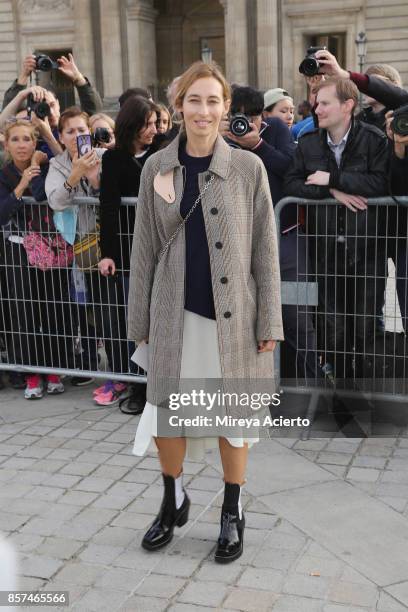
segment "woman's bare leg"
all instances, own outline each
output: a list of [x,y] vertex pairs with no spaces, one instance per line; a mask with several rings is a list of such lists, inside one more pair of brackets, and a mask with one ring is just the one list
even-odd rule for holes
[[230,444],[226,438],[220,437],[219,440],[219,446],[220,452],[224,475],[224,481],[230,483],[242,485],[245,480],[245,475],[248,453],[248,444],[245,442],[243,447],[235,447]]
[[169,475],[176,479],[180,475],[182,468],[186,450],[186,438],[173,438],[157,437],[154,438],[158,451],[160,463],[163,474]]

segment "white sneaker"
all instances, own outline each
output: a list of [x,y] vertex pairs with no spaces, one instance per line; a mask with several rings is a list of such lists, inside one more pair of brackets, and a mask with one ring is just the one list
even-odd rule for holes
[[27,376],[27,385],[25,389],[24,395],[25,399],[29,400],[40,399],[43,397],[43,387],[42,380],[40,376],[30,375],[32,376]]
[[64,393],[65,389],[63,384],[61,381],[57,382],[52,382],[48,381],[47,386],[47,394],[55,395],[59,394]]

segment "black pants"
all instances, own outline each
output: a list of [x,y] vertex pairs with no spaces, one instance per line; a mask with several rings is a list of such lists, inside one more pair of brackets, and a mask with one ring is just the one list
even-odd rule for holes
[[345,238],[341,236],[337,238],[317,238],[314,264],[316,268],[319,300],[317,315],[317,349],[322,355],[323,362],[331,364],[337,378],[361,377],[361,366],[367,345],[373,342],[376,330],[376,321],[379,304],[383,303],[386,274],[385,242],[381,239],[375,238],[351,237]]
[[75,368],[74,355],[74,337],[69,292],[69,270],[56,268],[44,272],[29,266],[23,245],[6,241],[5,247],[6,293],[11,316],[10,328],[5,330],[9,357],[9,363],[60,368]]
[[[282,310],[285,340],[283,350],[286,366],[282,368],[282,377],[287,378],[295,378],[299,381],[311,380],[322,377],[316,350],[316,337],[311,308],[303,305],[283,305]],[[282,281],[306,282],[314,279],[308,259],[306,237],[302,231],[295,230],[287,234],[282,234],[280,241],[280,265]]]
[[109,364],[110,370],[116,373],[129,373],[129,344],[127,338],[127,306],[128,278],[119,273],[112,277],[104,277],[96,271],[85,274],[88,287],[88,317],[87,332],[84,339],[92,356],[94,352],[93,343],[96,339],[89,333],[90,326],[89,321],[89,309],[91,313],[91,319],[95,326],[97,337],[103,340]]

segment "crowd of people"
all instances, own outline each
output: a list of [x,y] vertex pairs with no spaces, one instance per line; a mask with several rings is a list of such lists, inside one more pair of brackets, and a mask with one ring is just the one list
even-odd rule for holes
[[[387,65],[372,66],[365,75],[346,71],[326,49],[315,53],[320,73],[306,78],[310,94],[298,109],[302,119],[294,124],[294,102],[288,91],[278,88],[262,92],[246,85],[230,85],[215,64],[197,61],[168,86],[168,108],[153,100],[149,92],[138,87],[122,92],[115,120],[102,112],[100,97],[78,68],[72,55],[58,59],[59,69],[75,84],[81,105],[62,110],[54,92],[37,86],[27,87],[29,74],[38,67],[38,58],[28,56],[18,79],[7,92],[0,119],[5,157],[0,174],[0,217],[1,331],[9,363],[33,369],[24,379],[17,371],[10,374],[11,385],[24,387],[27,400],[65,391],[60,372],[74,370],[73,384],[88,384],[99,365],[99,343],[102,339],[110,372],[116,375],[94,391],[94,401],[102,407],[120,403],[121,411],[141,415],[135,438],[133,454],[142,456],[155,443],[162,469],[164,494],[158,514],[142,539],[142,547],[152,552],[169,544],[175,529],[188,521],[190,500],[183,486],[183,462],[186,455],[195,460],[215,442],[219,447],[225,484],[215,561],[228,564],[242,555],[245,519],[241,503],[248,449],[260,439],[259,425],[249,433],[240,424],[233,434],[187,436],[184,425],[168,436],[162,426],[169,418],[170,400],[188,380],[199,381],[207,391],[216,379],[226,393],[264,381],[270,391],[274,385],[274,348],[282,341],[292,353],[293,377],[304,382],[353,377],[359,370],[359,358],[381,326],[388,256],[395,258],[397,286],[404,330],[407,324],[407,217],[405,207],[380,210],[368,203],[370,197],[408,194],[407,118],[397,130],[393,111],[408,101],[397,72]],[[300,282],[317,279],[319,301],[315,312],[294,303],[281,307],[281,280]],[[136,372],[130,355],[149,351],[147,385],[120,382],[121,375]],[[246,419],[254,415],[251,404],[220,405],[227,417]],[[298,207],[298,197],[313,202],[332,197],[334,205]],[[279,242],[274,207],[285,195],[293,198],[279,215]],[[356,115],[361,90],[369,103]],[[89,203],[88,197],[99,197],[99,207]],[[56,372],[41,376],[41,369]]]
[[[136,204],[120,205],[123,197],[138,198],[143,166],[154,153],[168,146],[183,129],[183,116],[175,106],[178,76],[169,84],[167,106],[153,100],[149,92],[141,88],[128,89],[119,98],[120,109],[115,119],[103,113],[100,95],[79,70],[72,55],[58,59],[58,69],[74,83],[80,104],[63,110],[54,91],[27,82],[37,67],[35,55],[25,58],[21,73],[5,94],[0,120],[1,135],[0,208],[1,341],[9,363],[79,371],[70,381],[76,386],[93,383],[90,373],[99,369],[101,339],[111,373],[136,373],[136,367],[130,358],[136,346],[128,339],[127,310]],[[319,290],[317,316],[294,305],[283,305],[285,344],[293,358],[289,375],[301,380],[319,380],[329,372],[339,378],[352,377],[356,366],[353,352],[360,352],[381,326],[388,257],[396,262],[397,292],[405,331],[407,327],[407,209],[391,209],[382,215],[367,205],[367,198],[408,193],[406,148],[408,138],[392,131],[392,111],[408,101],[397,70],[385,64],[370,66],[364,75],[343,70],[329,51],[317,51],[320,73],[306,78],[309,99],[300,101],[295,124],[295,103],[289,92],[279,87],[262,92],[245,85],[232,85],[228,111],[220,122],[219,133],[231,148],[249,151],[263,162],[274,206],[285,195],[309,199],[336,198],[338,207],[301,210],[294,204],[285,207],[280,218],[280,272],[283,281],[317,279]],[[95,402],[105,407],[122,401],[121,410],[133,413],[141,412],[145,401],[145,385],[120,382],[116,376],[94,391]],[[23,389],[26,399],[40,399],[44,393],[55,394],[65,391],[60,374],[41,375],[34,371],[25,376],[16,371],[9,374],[10,385]],[[251,129],[240,137],[231,131],[230,118],[244,113]],[[84,254],[92,255],[85,245],[93,236],[100,249],[98,261],[83,265]],[[79,205],[75,197],[99,197],[100,206]],[[197,296],[206,279],[189,277]],[[25,195],[48,204],[23,204]],[[366,96],[364,106],[357,112],[360,91]],[[377,230],[386,217],[387,237]],[[90,145],[83,152],[78,148],[81,138]],[[196,244],[190,256],[201,256]]]

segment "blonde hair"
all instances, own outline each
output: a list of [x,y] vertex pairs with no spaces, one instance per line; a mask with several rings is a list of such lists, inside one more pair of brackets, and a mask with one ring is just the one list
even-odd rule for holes
[[199,79],[213,77],[221,84],[222,88],[224,101],[231,99],[231,91],[230,86],[223,74],[219,66],[215,62],[207,63],[200,60],[194,63],[180,76],[175,85],[174,105],[175,109],[181,107],[187,91],[193,83]]
[[160,103],[158,104],[157,104],[160,114],[162,113],[166,113],[168,117],[168,129],[169,131],[172,127],[172,119],[171,114],[168,108],[164,104]]
[[320,90],[334,85],[336,90],[336,96],[342,104],[348,100],[352,99],[354,103],[352,111],[353,113],[358,104],[359,96],[358,88],[352,81],[348,79],[344,79],[336,77],[332,77],[322,81],[317,85],[316,90],[317,94]]
[[10,133],[14,128],[19,127],[25,127],[30,129],[31,135],[31,139],[35,142],[38,138],[38,132],[34,125],[30,121],[23,119],[18,119],[12,120],[7,121],[3,130],[4,138],[7,143],[10,137]]
[[390,65],[386,64],[374,64],[366,69],[365,74],[369,76],[372,75],[376,76],[380,76],[388,80],[397,86],[402,88],[402,79],[400,74],[397,69]]
[[100,120],[104,120],[109,126],[113,131],[115,128],[115,121],[108,115],[104,113],[96,113],[89,118],[89,126],[92,132],[93,128],[93,124],[97,121]]

